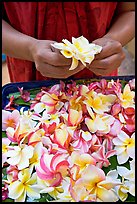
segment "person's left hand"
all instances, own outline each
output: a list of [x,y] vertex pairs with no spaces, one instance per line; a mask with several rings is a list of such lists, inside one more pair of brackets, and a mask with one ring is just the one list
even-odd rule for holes
[[125,57],[125,55],[123,51],[121,43],[112,39],[108,37],[103,37],[98,39],[97,39],[92,42],[103,47],[101,53],[100,53],[96,55],[94,60],[92,61],[90,65],[87,65],[87,68],[93,72],[94,74],[104,76],[108,75],[113,71],[118,68],[124,59]]

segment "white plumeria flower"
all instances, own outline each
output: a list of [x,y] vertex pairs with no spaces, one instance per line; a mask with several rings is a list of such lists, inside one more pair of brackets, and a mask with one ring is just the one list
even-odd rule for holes
[[34,147],[33,154],[34,155],[30,158],[29,163],[32,165],[30,166],[35,166],[35,168],[36,168],[38,164],[42,154],[45,152],[46,152],[46,150],[43,145],[42,142],[37,143]]
[[123,93],[120,93],[119,96],[121,106],[124,108],[132,107],[135,108],[135,99],[134,101],[135,95],[135,91],[131,91],[130,85],[128,84],[126,84],[123,90]]
[[41,113],[42,111],[46,109],[46,104],[45,104],[42,102],[38,102],[34,107],[35,114],[36,113]]
[[58,194],[59,194],[63,192],[63,189],[61,185],[57,186],[51,186],[50,182],[51,184],[50,180],[43,180],[38,177],[37,178],[38,188],[40,189],[40,193],[47,193],[55,199],[57,199]]
[[59,193],[57,197],[58,198],[60,202],[74,202],[74,200],[71,196],[69,189],[70,185],[70,179],[71,178],[67,177],[62,181],[62,184],[63,192]]
[[9,146],[11,142],[8,138],[2,138],[2,166],[3,168],[3,164],[6,162],[7,158],[7,154]]
[[29,166],[29,159],[33,156],[33,152],[34,148],[31,146],[26,145],[22,144],[21,145],[15,146],[13,146],[11,150],[8,151],[6,155],[8,155],[6,156],[11,158],[7,159],[7,163],[9,163],[11,165],[17,165],[19,170],[21,170]]
[[40,190],[37,186],[36,181],[37,181],[37,177],[36,172],[32,174],[32,169],[26,168],[19,172],[18,176],[18,180],[14,181],[8,186],[9,194],[9,198],[11,198],[15,200],[15,202],[25,202],[26,196],[26,195],[30,198],[40,198]]
[[135,158],[135,133],[132,134],[130,138],[125,132],[121,130],[120,134],[118,134],[116,138],[113,139],[113,144],[114,142],[115,148],[114,148],[116,151],[117,159],[119,164],[124,164],[127,160],[128,162],[129,157],[134,158]]
[[119,166],[118,165],[117,170],[119,174],[119,175],[125,179],[124,183],[126,188],[127,188],[129,193],[134,196],[135,196],[135,160],[131,160],[133,161],[129,161],[130,165],[130,170],[123,166]]
[[72,62],[71,66],[69,70],[74,70],[78,65],[78,61],[82,61],[81,62],[86,68],[86,63],[90,63],[89,64],[94,60],[95,54],[97,54],[101,52],[102,48],[101,46],[93,44],[94,43],[89,43],[89,42],[85,37],[81,36],[77,38],[72,37],[72,45],[68,40],[64,39],[61,41],[65,43],[57,43],[51,44],[53,47],[61,50],[62,55],[66,57],[67,58],[72,58]]

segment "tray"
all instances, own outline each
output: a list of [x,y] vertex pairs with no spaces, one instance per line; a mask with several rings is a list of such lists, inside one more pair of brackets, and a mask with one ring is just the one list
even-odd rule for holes
[[[59,79],[56,80],[51,80],[35,81],[25,82],[9,83],[7,84],[2,87],[2,109],[4,109],[4,107],[8,104],[9,100],[7,97],[8,95],[12,93],[14,94],[14,93],[19,91],[18,88],[19,86],[19,88],[23,87],[23,90],[27,90],[35,88],[46,87],[54,85],[61,82],[60,81]],[[116,80],[118,79],[128,81],[136,77],[133,75],[130,76],[119,76],[103,77],[97,77],[93,80],[103,79],[102,78],[106,79],[111,80],[111,79]],[[65,83],[72,81],[70,80],[75,80],[75,81],[83,79],[84,78],[76,79],[71,78],[67,79],[64,80],[62,78],[61,81],[67,82]],[[84,79],[85,81],[87,80],[91,80],[89,79]]]

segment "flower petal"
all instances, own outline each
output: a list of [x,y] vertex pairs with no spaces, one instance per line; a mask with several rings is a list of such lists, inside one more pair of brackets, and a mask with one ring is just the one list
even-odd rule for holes
[[16,199],[21,196],[24,190],[24,185],[20,182],[18,180],[12,183],[8,186],[9,192],[9,197],[13,199]]

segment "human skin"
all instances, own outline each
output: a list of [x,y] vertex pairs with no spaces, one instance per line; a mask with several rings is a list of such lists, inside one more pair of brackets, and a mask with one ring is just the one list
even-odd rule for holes
[[[2,52],[8,56],[30,61],[34,62],[37,70],[44,76],[54,78],[67,78],[72,75],[73,75],[85,68],[80,62],[76,69],[70,71],[69,69],[71,64],[71,59],[67,59],[61,55],[59,51],[51,47],[51,43],[54,43],[54,41],[46,40],[39,40],[32,37],[24,34],[16,30],[6,22],[7,21],[2,20]],[[122,47],[132,40],[135,35],[135,2],[119,2],[117,8],[117,17],[113,23],[110,29],[106,35],[101,38],[97,39],[93,42],[103,47],[101,53],[97,55],[90,65],[87,65],[87,68],[97,75],[107,75],[117,68],[119,67],[125,56]]]
[[96,56],[94,60],[88,67],[91,71],[97,75],[107,75],[120,66],[121,63],[125,57],[122,47],[132,40],[135,35],[135,3],[123,2],[119,3],[118,2],[117,12],[117,16],[110,29],[106,35],[99,39],[94,40],[93,43],[97,44],[103,47],[102,52]]

